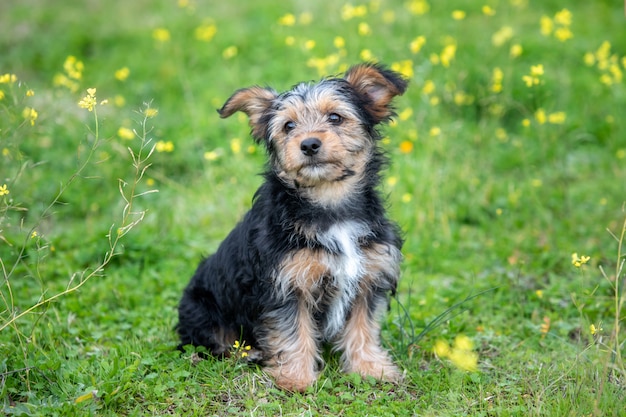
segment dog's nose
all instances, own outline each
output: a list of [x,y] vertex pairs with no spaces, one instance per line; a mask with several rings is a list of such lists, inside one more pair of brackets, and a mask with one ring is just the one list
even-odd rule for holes
[[304,139],[301,143],[300,146],[302,153],[308,156],[312,156],[317,154],[322,145],[322,143],[319,139],[314,137]]

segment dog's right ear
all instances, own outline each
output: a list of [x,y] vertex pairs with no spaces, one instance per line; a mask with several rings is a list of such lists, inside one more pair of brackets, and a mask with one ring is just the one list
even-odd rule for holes
[[273,100],[277,98],[278,94],[272,89],[255,86],[249,88],[241,89],[235,92],[218,111],[220,117],[225,118],[230,116],[236,112],[241,111],[247,114],[252,131],[252,135],[258,141],[265,139],[267,128],[267,123],[263,121],[263,116],[269,110],[272,105]]

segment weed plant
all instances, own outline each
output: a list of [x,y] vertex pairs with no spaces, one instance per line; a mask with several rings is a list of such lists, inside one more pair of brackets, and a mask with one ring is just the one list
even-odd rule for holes
[[[128,415],[565,416],[626,416],[625,316],[626,256],[626,38],[621,35],[625,17],[622,3],[519,0],[480,1],[242,2],[182,0],[82,2],[32,0],[0,4],[0,264],[0,411],[5,415]],[[198,361],[199,351],[175,352],[176,304],[199,259],[213,251],[250,205],[264,165],[264,152],[249,139],[246,117],[220,121],[215,111],[235,89],[258,83],[285,90],[296,82],[340,73],[359,61],[382,61],[411,80],[408,93],[398,100],[397,116],[382,141],[392,160],[382,187],[388,197],[390,216],[402,225],[406,240],[401,284],[382,331],[384,342],[406,373],[399,386],[341,373],[332,353],[318,383],[302,395],[282,392],[256,367],[245,364],[246,341],[234,341],[232,359]]]

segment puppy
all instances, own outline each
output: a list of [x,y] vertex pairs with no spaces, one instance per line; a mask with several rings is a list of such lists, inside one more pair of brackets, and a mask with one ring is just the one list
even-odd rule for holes
[[377,63],[352,66],[343,77],[321,79],[319,83],[300,83],[284,93],[256,86],[236,91],[218,112],[223,119],[241,110],[248,116],[254,139],[265,146],[269,159],[263,183],[256,193],[250,210],[223,242],[215,254],[203,260],[185,290],[179,305],[178,331],[182,345],[204,346],[215,357],[229,356],[235,342],[242,341],[251,346],[248,358],[260,362],[281,389],[302,391],[315,382],[323,363],[321,348],[327,342],[340,352],[343,370],[395,382],[402,375],[380,343],[380,322],[388,307],[388,296],[395,293],[399,275],[402,240],[398,227],[386,217],[384,203],[379,191],[380,171],[388,161],[379,145],[381,137],[376,127],[393,117],[392,98],[404,93],[408,83],[402,76]]

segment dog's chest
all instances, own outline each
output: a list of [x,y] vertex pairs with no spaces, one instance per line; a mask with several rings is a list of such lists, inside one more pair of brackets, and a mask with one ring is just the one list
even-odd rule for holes
[[348,310],[359,290],[359,284],[365,272],[366,257],[361,247],[362,242],[372,232],[365,224],[354,221],[346,221],[332,226],[326,231],[317,236],[318,242],[324,247],[327,254],[324,258],[330,277],[329,290],[325,296],[328,302],[324,312],[323,333],[327,339],[331,339],[343,328]]
[[362,274],[363,266],[363,254],[361,248],[361,241],[371,233],[369,229],[365,224],[354,221],[346,221],[332,226],[326,231],[317,235],[317,240],[325,249],[329,253],[328,260],[328,266],[332,275],[348,284],[356,283]]

